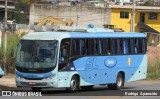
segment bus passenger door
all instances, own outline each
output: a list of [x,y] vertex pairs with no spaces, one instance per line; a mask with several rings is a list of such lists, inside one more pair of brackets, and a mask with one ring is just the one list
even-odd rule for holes
[[70,83],[69,85],[70,80],[69,82],[70,78],[69,80],[70,74],[69,70],[70,71],[69,65],[70,67],[69,63],[70,53],[71,39],[67,38],[68,39],[63,39],[61,42],[59,54],[58,70],[58,87],[69,87]]

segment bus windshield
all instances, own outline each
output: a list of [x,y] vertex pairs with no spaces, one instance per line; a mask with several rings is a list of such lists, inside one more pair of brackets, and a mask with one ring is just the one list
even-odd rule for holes
[[34,70],[35,72],[38,71],[45,72],[45,69],[47,69],[46,72],[48,72],[48,70],[53,70],[55,68],[56,64],[57,54],[58,56],[57,51],[58,44],[57,42],[59,41],[51,40],[53,41],[49,40],[21,40],[18,47],[17,52],[16,68],[21,71],[29,72],[29,71],[33,72]]

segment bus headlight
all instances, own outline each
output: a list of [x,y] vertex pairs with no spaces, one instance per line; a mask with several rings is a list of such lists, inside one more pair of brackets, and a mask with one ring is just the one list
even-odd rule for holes
[[56,75],[57,74],[53,74],[49,77],[47,78],[43,78],[46,80],[53,80]]
[[16,79],[21,80],[25,79],[21,77],[19,77],[21,76],[16,75]]

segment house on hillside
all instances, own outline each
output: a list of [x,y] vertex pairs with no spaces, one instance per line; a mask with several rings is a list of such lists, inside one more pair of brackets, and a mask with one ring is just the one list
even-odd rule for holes
[[[151,41],[154,39],[156,42],[157,45],[160,40],[160,11],[160,7],[156,7],[140,6],[136,6],[135,11],[135,21],[134,26],[135,32],[144,32],[148,33],[148,44],[151,45]],[[127,6],[115,5],[111,7],[111,24],[114,25],[115,28],[120,28],[126,32],[130,32],[131,31],[131,27],[132,21],[131,22],[132,16],[132,6]]]
[[[152,32],[159,33],[160,31],[160,7],[156,7],[140,6],[136,6],[135,11],[135,21],[134,26],[135,24],[135,31],[139,32],[143,32],[147,31],[148,32]],[[111,7],[111,24],[115,26],[116,27],[121,28],[125,31],[127,32],[131,31],[130,29],[131,25],[132,11],[132,6],[127,6],[115,5]]]

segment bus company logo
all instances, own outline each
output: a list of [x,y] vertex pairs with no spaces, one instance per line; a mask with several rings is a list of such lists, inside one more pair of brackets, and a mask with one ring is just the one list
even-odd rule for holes
[[106,58],[105,61],[105,65],[108,67],[114,67],[117,63],[116,59],[114,58]]

